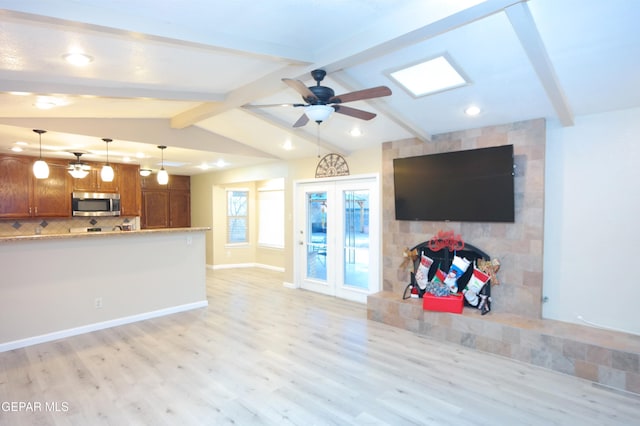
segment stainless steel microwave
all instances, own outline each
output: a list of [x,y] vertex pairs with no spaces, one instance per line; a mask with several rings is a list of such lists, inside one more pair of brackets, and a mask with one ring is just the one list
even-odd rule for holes
[[77,192],[72,192],[72,208],[73,216],[120,216],[120,194],[116,193],[99,193]]

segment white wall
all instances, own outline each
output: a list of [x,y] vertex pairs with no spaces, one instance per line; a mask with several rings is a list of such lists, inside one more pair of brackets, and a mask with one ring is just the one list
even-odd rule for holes
[[578,117],[573,127],[562,128],[555,122],[548,122],[547,131],[545,183],[544,292],[549,301],[543,304],[543,317],[552,319],[613,329],[640,335],[640,282],[637,265],[640,261],[636,246],[640,239],[640,108],[587,116]]
[[[22,240],[7,240],[0,242],[0,352],[32,344],[102,328],[207,305],[206,294],[205,243],[204,230],[175,229],[101,234],[68,234],[57,237],[33,237]],[[101,299],[102,307],[96,307],[96,298]]]

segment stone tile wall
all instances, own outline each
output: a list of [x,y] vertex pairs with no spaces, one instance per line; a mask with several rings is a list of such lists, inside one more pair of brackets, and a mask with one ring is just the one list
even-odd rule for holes
[[[546,132],[544,119],[528,121],[437,135],[428,143],[415,140],[403,140],[383,144],[383,192],[383,290],[401,294],[409,279],[409,273],[399,267],[403,260],[403,249],[427,240],[441,230],[451,230],[492,257],[499,259],[502,265],[499,273],[500,285],[492,288],[493,302],[492,309],[497,312],[515,313],[532,318],[541,318],[544,175],[544,160]],[[394,209],[393,159],[453,151],[504,145],[514,144],[515,178],[515,223],[429,222],[396,221]],[[416,184],[416,196],[420,196],[420,187]],[[479,188],[478,191],[490,191],[492,188]]]

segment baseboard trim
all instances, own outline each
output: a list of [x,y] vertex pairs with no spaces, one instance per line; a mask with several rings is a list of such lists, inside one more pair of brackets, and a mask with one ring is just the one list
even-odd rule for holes
[[263,264],[257,263],[243,263],[239,264],[225,264],[211,265],[207,265],[208,268],[214,270],[228,269],[243,268],[259,268],[271,270],[279,272],[283,272],[286,270],[282,267],[278,267],[270,265]]
[[109,328],[154,318],[195,309],[206,307],[208,306],[208,300],[185,304],[148,312],[87,325],[45,334],[4,343],[0,343],[0,353],[60,339]]

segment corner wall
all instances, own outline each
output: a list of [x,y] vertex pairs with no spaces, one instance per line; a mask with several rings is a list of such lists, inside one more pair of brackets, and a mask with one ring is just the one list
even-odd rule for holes
[[[539,119],[528,121],[436,135],[431,142],[425,143],[415,140],[403,140],[383,144],[383,179],[383,289],[395,293],[400,298],[409,278],[408,272],[399,267],[403,260],[403,249],[413,246],[432,237],[440,230],[451,230],[492,257],[499,259],[502,265],[498,276],[501,284],[492,288],[492,310],[496,312],[513,313],[524,317],[536,319],[541,318],[543,235],[545,139],[545,120]],[[396,221],[394,206],[393,159],[446,152],[505,145],[514,144],[515,180],[515,223],[431,222]],[[416,196],[420,196],[419,185],[416,185]],[[479,188],[478,191],[490,191],[490,188]]]

